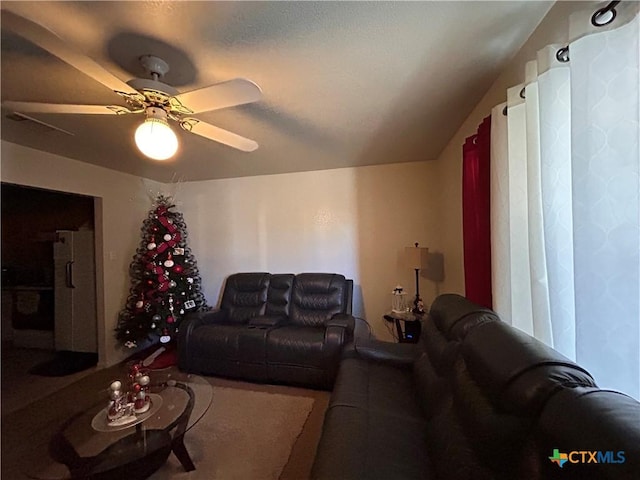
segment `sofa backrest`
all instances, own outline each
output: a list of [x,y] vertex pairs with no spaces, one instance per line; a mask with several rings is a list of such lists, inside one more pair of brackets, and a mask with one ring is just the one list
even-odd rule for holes
[[287,316],[292,324],[311,326],[321,326],[336,313],[351,313],[353,281],[345,279],[344,275],[327,273],[273,274],[262,272],[234,273],[227,278],[220,306],[227,314],[227,321],[231,323],[247,323],[251,318],[263,315]]
[[553,451],[542,450],[538,440],[539,420],[545,408],[560,391],[581,388],[597,388],[594,380],[586,370],[535,339],[501,321],[493,311],[476,305],[460,296],[450,294],[436,298],[425,321],[422,340],[423,354],[414,364],[414,373],[427,419],[427,439],[428,453],[438,476],[454,479],[513,478],[543,479]]
[[[438,297],[431,306],[430,311],[424,322],[421,343],[423,353],[414,364],[414,375],[424,411],[427,419],[426,437],[427,453],[432,462],[437,478],[466,479],[488,479],[494,477],[489,465],[484,464],[479,457],[474,443],[478,441],[469,435],[467,418],[461,415],[460,408],[467,403],[473,394],[473,386],[456,380],[464,369],[464,361],[462,357],[462,341],[471,328],[483,323],[500,321],[494,313],[478,306],[458,295],[446,294]],[[486,406],[482,401],[477,404],[481,408]]]
[[469,331],[461,343],[461,356],[452,379],[455,393],[456,412],[462,421],[480,462],[492,470],[508,474],[512,478],[544,479],[538,474],[548,461],[548,456],[553,453],[541,451],[535,443],[535,427],[545,405],[558,391],[580,387],[596,387],[595,381],[586,370],[536,339],[502,321],[481,323]]
[[229,276],[226,282],[220,307],[223,310],[227,312],[227,320],[232,323],[246,323],[251,318],[265,314],[271,275],[263,272],[254,272],[250,273],[237,273]]
[[290,322],[295,325],[321,327],[336,314],[350,312],[351,308],[350,302],[352,283],[348,282],[342,274],[320,273],[302,273],[295,276],[292,289],[290,313]]
[[442,294],[436,298],[431,307],[429,315],[431,320],[442,334],[449,340],[462,340],[466,335],[468,331],[481,323],[499,321],[499,317],[490,309],[480,306],[457,294]]
[[265,312],[268,315],[282,315],[287,316],[290,314],[291,294],[293,286],[293,282],[295,277],[293,274],[273,274],[272,273],[267,296],[267,302]]

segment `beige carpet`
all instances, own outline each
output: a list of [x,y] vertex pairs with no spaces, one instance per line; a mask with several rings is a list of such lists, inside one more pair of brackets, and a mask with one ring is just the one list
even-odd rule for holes
[[154,480],[182,479],[195,480],[278,480],[288,460],[293,446],[301,432],[314,404],[313,398],[214,386],[212,406],[205,415],[185,436],[185,444],[196,466],[196,471],[186,472],[172,454],[165,465],[149,479]]

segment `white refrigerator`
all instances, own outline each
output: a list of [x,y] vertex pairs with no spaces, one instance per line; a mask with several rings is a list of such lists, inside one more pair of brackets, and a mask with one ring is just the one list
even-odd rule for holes
[[97,323],[96,304],[94,231],[58,231],[54,245],[54,291],[55,311],[54,344],[57,351],[68,351],[97,353]]

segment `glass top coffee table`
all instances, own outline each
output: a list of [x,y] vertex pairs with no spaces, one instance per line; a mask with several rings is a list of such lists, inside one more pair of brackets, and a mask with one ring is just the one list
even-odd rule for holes
[[105,387],[104,399],[92,407],[69,418],[54,435],[50,444],[49,453],[53,461],[57,463],[30,475],[36,478],[51,479],[143,479],[148,477],[164,464],[170,453],[174,453],[186,471],[194,471],[195,467],[183,442],[185,433],[203,417],[212,403],[212,387],[204,378],[180,372],[176,367],[150,371],[150,392],[153,404],[148,413],[132,424],[110,427],[106,421],[106,410],[108,399]]

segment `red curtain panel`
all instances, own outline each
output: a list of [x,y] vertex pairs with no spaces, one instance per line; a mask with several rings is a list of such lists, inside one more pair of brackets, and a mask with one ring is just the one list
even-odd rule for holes
[[463,234],[464,256],[465,290],[466,297],[472,301],[492,309],[491,266],[490,207],[490,148],[491,116],[485,118],[479,126],[476,134],[467,138],[463,147]]

